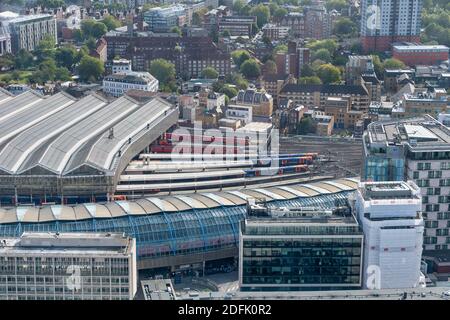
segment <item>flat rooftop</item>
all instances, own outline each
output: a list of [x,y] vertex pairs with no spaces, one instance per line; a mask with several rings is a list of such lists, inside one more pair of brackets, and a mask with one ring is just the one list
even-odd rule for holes
[[414,51],[424,51],[422,50],[431,51],[447,51],[447,53],[449,49],[450,48],[444,45],[393,45],[394,52],[395,51],[403,51],[407,52]]
[[429,115],[421,117],[394,121],[380,121],[369,124],[367,131],[367,136],[370,144],[401,145],[408,145],[411,150],[421,150],[425,151],[430,150],[450,150],[450,130],[445,126]]
[[13,253],[28,253],[32,254],[38,252],[44,254],[59,254],[63,253],[72,254],[89,255],[98,254],[98,255],[115,253],[116,254],[129,254],[132,248],[131,238],[122,233],[78,233],[74,232],[66,233],[44,232],[24,232],[20,238],[16,238],[0,239],[0,254]]
[[404,198],[413,199],[419,199],[419,188],[411,182],[403,182],[405,181],[397,182],[391,182],[388,181],[384,182],[367,182],[360,184],[360,189],[363,196],[365,200],[385,199],[387,198],[406,199]]

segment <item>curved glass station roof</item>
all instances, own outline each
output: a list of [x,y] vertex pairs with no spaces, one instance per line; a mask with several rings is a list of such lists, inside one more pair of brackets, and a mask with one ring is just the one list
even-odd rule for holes
[[138,259],[216,250],[238,245],[239,221],[244,217],[246,210],[246,199],[250,197],[265,198],[271,206],[316,206],[326,208],[334,207],[337,201],[343,201],[357,188],[358,180],[351,178],[318,182],[307,184],[283,186],[260,189],[245,189],[229,191],[143,198],[131,201],[118,201],[106,203],[89,203],[72,206],[58,205],[39,207],[16,207],[9,209],[0,209],[0,237],[19,237],[23,231],[56,232],[124,232],[136,238],[138,251]]

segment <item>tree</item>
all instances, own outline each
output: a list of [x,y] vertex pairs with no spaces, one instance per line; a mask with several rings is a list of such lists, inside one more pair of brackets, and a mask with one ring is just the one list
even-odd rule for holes
[[98,80],[100,76],[104,73],[104,66],[102,62],[98,59],[87,55],[82,58],[78,67],[79,76],[81,80],[86,81],[94,81]]
[[23,49],[21,49],[16,55],[14,61],[14,65],[16,69],[26,69],[30,67],[33,63],[33,55],[29,52]]
[[256,78],[260,76],[261,72],[260,67],[258,63],[255,59],[249,59],[242,63],[242,64],[240,68],[240,72],[247,78]]
[[272,60],[267,60],[264,65],[263,68],[264,72],[267,74],[277,74],[277,67],[276,63]]
[[68,69],[72,69],[80,60],[81,58],[78,53],[75,47],[71,45],[67,45],[57,49],[55,55],[55,59],[57,63],[58,66],[60,66],[64,67]]
[[305,134],[311,133],[315,131],[313,120],[309,117],[303,117],[300,121],[297,127],[297,133],[302,135]]
[[233,6],[232,8],[234,12],[240,14],[242,10],[246,4],[247,3],[243,0],[236,0],[233,2]]
[[278,8],[278,10],[277,8],[273,14],[274,17],[280,18],[285,16],[289,13],[288,12],[285,8]]
[[7,70],[11,69],[14,65],[14,56],[10,54],[6,54],[2,56],[0,56],[0,71],[3,70]]
[[226,29],[223,31],[222,30],[221,36],[225,38],[229,38],[231,35],[230,31]]
[[270,15],[270,11],[268,7],[262,4],[258,4],[258,5],[254,7],[250,10],[250,14],[257,17],[257,24],[259,28],[260,28],[266,24],[268,21],[269,23]]
[[316,75],[315,72],[312,67],[311,67],[308,63],[301,68],[300,73],[301,77],[311,77]]
[[199,26],[201,25],[202,20],[200,15],[197,11],[192,14],[192,25]]
[[201,74],[202,78],[209,79],[217,79],[219,75],[219,73],[212,67],[206,67],[206,68],[202,70]]
[[55,37],[50,36],[52,35],[47,35],[40,41],[36,49],[35,48],[35,53],[38,60],[42,62],[43,61],[47,59],[51,59],[54,58],[55,48],[56,42]]
[[95,50],[97,46],[97,41],[93,37],[89,37],[84,43],[85,46],[90,50]]
[[239,73],[232,73],[226,76],[226,82],[234,85],[239,89],[245,90],[248,86],[248,81]]
[[89,19],[87,20],[83,20],[81,24],[81,28],[82,34],[83,39],[87,39],[90,37],[94,37],[92,38],[98,39],[104,35],[108,31],[107,27],[104,23],[100,22],[96,22],[95,20]]
[[339,82],[341,79],[341,72],[339,68],[330,64],[324,64],[317,68],[317,75],[321,80],[324,84],[327,84]]
[[182,33],[180,28],[177,26],[175,26],[171,28],[170,31],[170,32],[175,33],[176,33],[181,36]]
[[242,63],[251,58],[250,54],[245,50],[236,50],[231,53],[231,56],[234,62],[238,68],[240,68],[242,64]]
[[334,29],[334,33],[338,35],[339,36],[347,36],[352,34],[356,32],[357,31],[357,27],[355,23],[348,18],[346,17],[341,17],[335,24]]
[[238,93],[237,89],[227,84],[222,88],[221,93],[225,94],[229,99],[231,99],[237,95]]
[[313,60],[319,59],[328,63],[331,62],[332,58],[330,53],[327,49],[323,48],[318,50],[313,53]]
[[44,8],[52,9],[54,8],[58,8],[64,6],[65,4],[63,0],[38,0],[36,3],[36,5],[41,6]]
[[332,10],[334,9],[338,11],[340,11],[345,8],[348,7],[348,4],[346,0],[330,0],[326,2],[326,7],[328,10]]
[[273,52],[274,54],[279,53],[287,53],[288,49],[287,45],[281,44],[279,45],[278,45],[274,48]]
[[379,78],[383,78],[384,68],[380,58],[378,55],[372,55],[372,59],[374,67],[374,70],[376,74]]
[[112,15],[108,15],[102,20],[101,21],[107,28],[108,31],[113,30],[122,26],[121,22],[113,16]]
[[338,46],[335,40],[330,39],[327,39],[323,40],[315,40],[308,43],[307,46],[309,48],[314,52],[319,50],[323,48],[327,49],[330,53],[331,54],[332,54],[336,51]]
[[167,85],[174,80],[176,75],[175,66],[174,64],[164,59],[160,58],[161,59],[156,59],[151,62],[150,67],[150,73],[163,85]]
[[389,59],[386,59],[383,63],[383,69],[401,69],[405,68],[405,64],[401,61],[397,59],[393,58]]
[[298,84],[305,84],[314,85],[318,85],[322,84],[322,82],[320,78],[316,76],[307,76],[305,77],[300,77],[298,80]]

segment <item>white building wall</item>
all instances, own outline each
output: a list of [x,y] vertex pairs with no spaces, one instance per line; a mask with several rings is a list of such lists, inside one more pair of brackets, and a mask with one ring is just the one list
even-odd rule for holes
[[[421,198],[398,199],[392,198],[380,200],[366,200],[358,191],[355,205],[358,217],[364,232],[364,250],[363,283],[364,288],[374,288],[370,286],[376,284],[375,288],[386,289],[391,288],[413,288],[419,286],[424,226],[423,220],[420,214],[421,208]],[[375,269],[379,270],[375,273],[375,278],[370,274]],[[373,283],[371,279],[377,279]]]

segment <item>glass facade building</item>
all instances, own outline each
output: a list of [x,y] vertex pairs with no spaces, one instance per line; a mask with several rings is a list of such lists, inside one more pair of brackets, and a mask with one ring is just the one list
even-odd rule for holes
[[[187,258],[200,254],[230,250],[234,250],[236,257],[239,241],[239,223],[245,216],[246,208],[244,204],[245,192],[258,193],[254,191],[242,190],[239,197],[234,194],[225,192],[212,194],[200,194],[183,197],[184,207],[180,199],[174,197],[148,198],[135,201],[119,201],[102,204],[86,204],[74,206],[20,207],[4,211],[0,207],[0,237],[19,237],[24,232],[123,232],[136,239],[138,267],[143,268],[147,261],[161,260],[168,264],[168,258],[183,256]],[[305,193],[302,197],[295,197],[284,191],[285,199],[280,194],[278,198],[286,200],[273,200],[268,203],[269,206],[313,206],[327,208],[332,207],[337,199],[344,200],[354,191],[354,187],[349,187],[345,190],[339,190],[331,184],[327,186],[324,181],[323,187],[336,188],[336,192],[319,193],[301,186]],[[209,204],[200,210],[200,200]],[[356,182],[348,181],[349,185],[353,186]],[[273,197],[277,189],[272,187]],[[52,211],[54,217],[46,216]],[[306,191],[316,195],[308,196]],[[191,200],[191,206],[185,205]],[[295,192],[295,186],[290,188]],[[158,209],[154,204],[160,205]]]
[[362,267],[363,233],[352,214],[346,217],[275,217],[257,218],[249,216],[241,223],[240,244],[240,282],[241,290],[258,291],[330,290],[362,288]]

